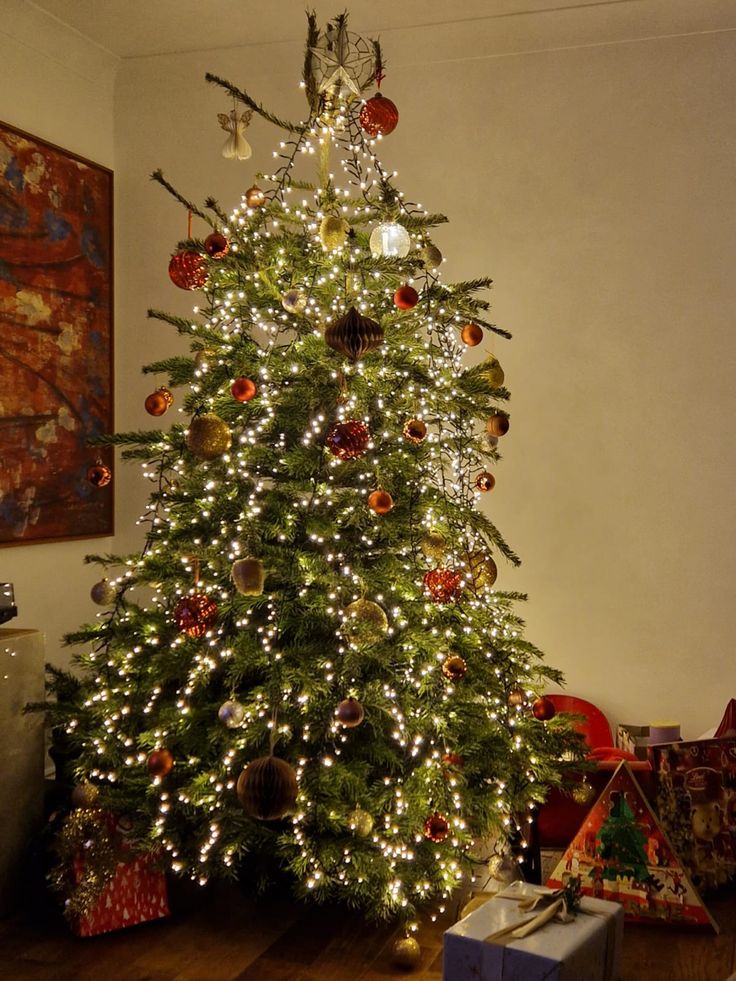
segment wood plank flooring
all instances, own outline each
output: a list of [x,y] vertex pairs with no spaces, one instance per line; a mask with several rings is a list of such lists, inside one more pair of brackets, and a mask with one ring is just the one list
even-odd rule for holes
[[[284,899],[255,900],[244,895],[237,887],[216,885],[205,890],[177,891],[171,899],[176,913],[169,919],[84,941],[72,937],[59,919],[41,910],[0,921],[0,980],[5,981],[190,981],[387,981],[402,977],[418,981],[442,981],[442,933],[452,920],[424,926],[421,931],[422,959],[419,970],[408,973],[391,966],[390,951],[394,933],[390,927],[367,924],[358,914],[340,908],[298,905]],[[667,928],[625,926],[621,981],[726,981],[736,970],[736,893],[713,900],[709,907],[722,929],[720,936],[702,932],[686,933]]]

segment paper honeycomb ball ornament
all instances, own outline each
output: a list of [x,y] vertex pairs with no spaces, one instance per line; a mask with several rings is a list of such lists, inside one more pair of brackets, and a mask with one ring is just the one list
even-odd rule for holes
[[422,420],[418,419],[411,419],[404,424],[403,433],[404,438],[413,443],[418,444],[424,441],[428,432],[426,423]]
[[295,771],[286,761],[274,756],[255,759],[245,767],[237,779],[236,793],[243,810],[251,817],[266,821],[281,819],[294,810],[298,792],[298,785]]
[[365,102],[360,111],[359,122],[363,130],[372,138],[389,135],[397,126],[399,119],[399,112],[394,102],[378,92]]
[[437,269],[442,264],[443,258],[441,251],[434,244],[428,243],[422,248],[421,255],[426,269],[431,270]]
[[327,436],[327,445],[333,455],[344,461],[360,458],[366,453],[370,439],[370,432],[368,428],[363,422],[356,420],[349,420],[345,422],[336,424]]
[[474,347],[481,343],[483,339],[483,331],[481,327],[473,323],[469,323],[464,326],[461,331],[461,339],[467,346]]
[[368,837],[372,832],[374,825],[374,820],[371,814],[366,811],[357,805],[354,810],[348,815],[348,824],[351,831],[358,837]]
[[499,362],[494,356],[489,356],[483,364],[481,370],[481,374],[491,387],[498,388],[503,385],[505,378],[504,372]]
[[231,432],[227,424],[214,413],[205,413],[194,417],[191,421],[186,438],[186,444],[189,450],[199,459],[207,461],[213,460],[221,456],[229,450],[232,442]]
[[326,328],[324,336],[325,342],[329,347],[354,361],[358,360],[369,351],[379,346],[384,341],[384,331],[379,323],[367,317],[363,316],[352,306],[348,313],[332,323]]
[[116,587],[105,578],[92,585],[90,592],[91,598],[96,605],[103,606],[109,606],[115,603],[118,595]]
[[445,568],[437,568],[426,573],[423,579],[424,586],[429,595],[436,603],[444,604],[459,598],[462,592],[462,578],[459,572]]
[[444,558],[447,548],[447,542],[444,535],[438,529],[431,529],[422,535],[420,542],[420,547],[423,553],[426,557],[438,562]]
[[542,721],[550,721],[556,714],[556,709],[554,703],[546,696],[541,696],[532,703],[532,713],[537,720]]
[[347,239],[349,227],[347,221],[343,218],[331,215],[327,215],[320,221],[319,234],[320,242],[327,250],[332,251],[339,249],[344,245]]
[[467,672],[467,665],[464,659],[458,655],[449,655],[442,664],[442,672],[445,677],[452,681],[457,681],[462,679]]
[[440,843],[448,837],[450,829],[448,819],[436,810],[424,821],[424,836],[431,841],[435,843]]
[[229,249],[229,244],[227,238],[219,232],[212,232],[204,239],[204,245],[205,251],[210,258],[217,259],[222,257],[228,253]]
[[101,462],[97,462],[88,468],[86,474],[86,478],[89,483],[96,487],[101,488],[109,485],[112,479],[112,472],[110,468]]
[[411,970],[419,965],[421,958],[421,948],[417,940],[412,937],[401,937],[393,943],[391,951],[391,959],[395,966],[405,970]]
[[385,515],[393,508],[394,502],[390,493],[382,490],[374,490],[368,497],[367,503],[369,508],[379,515]]
[[231,393],[234,399],[240,402],[245,402],[249,401],[255,396],[257,389],[255,384],[251,379],[244,376],[240,376],[231,384]]
[[252,209],[256,209],[262,207],[265,203],[266,199],[265,194],[261,188],[254,184],[245,191],[245,200],[248,207]]
[[178,601],[174,609],[174,620],[179,631],[193,638],[204,636],[216,622],[218,611],[217,604],[204,593],[194,593],[183,597]]
[[161,417],[173,404],[173,396],[169,389],[165,387],[161,387],[147,396],[144,403],[145,410],[151,415],[155,417]]
[[370,252],[377,257],[395,257],[402,258],[408,255],[411,245],[411,239],[409,233],[401,224],[394,222],[382,222],[375,227],[371,233],[369,240]]
[[419,300],[419,295],[417,291],[409,285],[405,285],[400,287],[395,291],[393,299],[395,305],[398,309],[405,310],[413,309],[417,304]]
[[262,595],[264,589],[265,577],[263,562],[259,559],[250,557],[235,560],[231,567],[231,576],[237,590],[241,595],[252,596]]
[[489,492],[494,488],[496,481],[495,476],[491,473],[487,471],[483,471],[476,476],[475,483],[476,489],[483,493]]
[[508,417],[500,413],[492,416],[486,421],[486,430],[489,435],[493,437],[500,437],[506,434],[510,427],[510,423]]
[[174,285],[185,290],[194,290],[202,288],[207,280],[207,269],[205,260],[197,251],[183,250],[174,254],[171,258],[168,269],[169,276]]
[[227,728],[239,728],[242,724],[245,718],[245,707],[235,699],[231,699],[224,702],[220,707],[218,711],[218,718]]
[[283,293],[281,301],[283,309],[294,315],[300,315],[305,311],[307,304],[307,297],[303,290],[296,288],[290,288]]
[[86,781],[84,781],[73,788],[70,799],[73,807],[78,808],[91,808],[95,806],[99,796],[98,788],[94,785]]
[[346,728],[355,728],[363,722],[365,715],[363,707],[354,697],[348,697],[340,702],[335,711],[335,716],[339,723]]
[[466,554],[465,559],[467,571],[475,588],[480,589],[492,587],[496,581],[498,573],[497,565],[491,556],[480,550],[475,550]]
[[150,753],[147,759],[147,768],[150,775],[154,777],[163,777],[170,773],[174,765],[174,757],[170,750],[163,748],[154,750]]
[[359,599],[349,604],[344,611],[343,632],[351,639],[359,643],[373,644],[378,642],[386,636],[389,628],[389,622],[386,614],[382,607],[371,600]]

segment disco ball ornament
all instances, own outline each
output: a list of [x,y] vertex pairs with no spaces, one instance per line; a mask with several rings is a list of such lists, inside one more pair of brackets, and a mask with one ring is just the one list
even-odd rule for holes
[[388,492],[381,490],[374,490],[368,497],[367,503],[369,508],[379,515],[385,515],[393,508],[394,504],[393,498]]
[[384,337],[384,331],[379,323],[367,317],[363,316],[352,306],[347,314],[330,324],[325,330],[324,336],[325,342],[329,347],[355,361],[359,360],[364,354],[383,343]]
[[291,288],[283,293],[281,301],[283,308],[289,313],[295,315],[299,315],[303,313],[306,308],[307,302],[307,297],[301,289],[295,288]]
[[417,940],[412,937],[401,937],[394,942],[391,951],[391,958],[395,966],[405,970],[411,970],[418,966],[421,960],[421,949]]
[[371,814],[364,810],[360,806],[356,806],[354,810],[348,815],[348,822],[350,830],[358,837],[364,838],[370,835],[374,826],[374,820]]
[[437,269],[441,265],[443,258],[441,251],[434,245],[428,242],[421,250],[421,257],[423,260],[426,269],[431,270]]
[[370,431],[365,424],[357,420],[349,420],[345,422],[336,424],[327,436],[327,445],[333,455],[344,461],[360,458],[365,454],[370,440]]
[[253,185],[245,191],[245,200],[248,207],[252,209],[256,209],[262,207],[266,202],[265,194],[261,188],[256,185]]
[[349,697],[339,703],[335,711],[335,715],[339,723],[346,728],[355,728],[363,722],[365,715],[363,707],[354,697]]
[[246,402],[250,400],[255,396],[257,389],[255,383],[250,379],[244,376],[240,376],[235,380],[231,386],[231,393],[234,399],[240,402]]
[[359,116],[359,122],[363,130],[372,138],[389,135],[396,128],[399,118],[398,109],[392,100],[378,92],[367,100],[362,107]]
[[86,473],[86,478],[89,483],[96,487],[101,488],[107,486],[112,481],[112,472],[110,468],[100,462],[98,462],[89,467]]
[[187,636],[195,638],[204,636],[216,622],[218,611],[217,604],[204,593],[194,593],[181,598],[176,605],[173,612],[174,620],[178,629]]
[[162,777],[171,772],[174,764],[174,758],[172,753],[167,748],[163,748],[152,751],[147,758],[147,768],[151,776],[156,777]]
[[532,713],[537,720],[542,721],[550,721],[556,714],[556,709],[554,703],[546,696],[541,696],[532,703]]
[[403,436],[410,442],[417,444],[423,442],[427,435],[427,426],[422,419],[410,419],[405,425],[403,429]]
[[484,471],[477,475],[475,482],[476,489],[483,493],[491,491],[494,487],[496,482],[495,477],[493,474],[487,471]]
[[355,642],[369,644],[377,643],[385,637],[389,628],[389,622],[386,614],[382,607],[373,601],[360,599],[349,604],[343,611],[344,617],[342,629],[346,636]]
[[464,326],[461,331],[461,339],[466,345],[471,347],[479,345],[483,339],[483,329],[476,324],[470,323]]
[[486,432],[492,437],[500,437],[506,434],[510,427],[510,423],[508,417],[502,414],[495,414],[488,419],[486,423]]
[[435,843],[439,843],[445,840],[449,836],[450,826],[448,820],[436,810],[424,821],[424,836],[431,841]]
[[229,450],[232,442],[232,437],[229,427],[223,420],[213,413],[205,413],[194,417],[191,421],[186,439],[187,448],[197,457],[206,461],[213,460],[221,456]]
[[375,227],[371,233],[369,241],[369,246],[372,254],[376,257],[395,257],[402,258],[408,255],[411,245],[411,239],[406,229],[398,223],[392,222],[382,222]]
[[185,290],[194,290],[202,288],[207,280],[207,269],[205,260],[199,253],[189,250],[183,250],[174,254],[170,261],[168,270],[171,281],[178,287]]
[[442,664],[442,672],[445,677],[452,681],[457,681],[462,679],[467,672],[467,665],[464,659],[458,655],[449,655]]
[[405,310],[413,309],[417,305],[419,298],[419,294],[414,288],[409,285],[405,285],[400,287],[395,291],[393,299],[395,305],[398,309]]
[[155,417],[161,417],[173,404],[173,397],[170,391],[166,387],[162,387],[147,396],[144,403],[145,410],[151,415]]
[[229,243],[225,236],[218,232],[213,232],[206,237],[204,243],[205,251],[210,258],[219,259],[228,253],[229,249]]
[[327,215],[322,218],[319,229],[319,236],[321,244],[329,251],[333,251],[342,247],[345,243],[347,239],[349,227],[347,221],[343,218],[331,215]]
[[90,591],[90,596],[94,603],[100,606],[109,606],[115,603],[118,595],[116,587],[105,578],[93,585]]
[[447,542],[443,534],[436,529],[431,529],[425,532],[420,540],[420,548],[424,555],[428,558],[438,562],[444,558],[447,548]]
[[256,558],[248,557],[234,561],[231,567],[231,576],[238,592],[242,595],[251,596],[262,595],[264,589],[265,577],[263,562]]
[[294,810],[298,792],[298,785],[295,771],[285,760],[272,756],[255,759],[245,767],[238,778],[236,786],[237,796],[244,811],[251,817],[266,821],[281,819]]
[[498,573],[497,565],[491,556],[480,550],[475,550],[465,554],[465,560],[468,573],[475,588],[480,589],[492,587],[496,581]]
[[218,711],[218,718],[226,727],[234,729],[241,726],[245,718],[245,709],[243,705],[236,700],[226,700],[220,707]]
[[445,568],[437,568],[426,573],[423,579],[425,589],[436,603],[444,604],[456,599],[462,594],[462,578],[459,572]]

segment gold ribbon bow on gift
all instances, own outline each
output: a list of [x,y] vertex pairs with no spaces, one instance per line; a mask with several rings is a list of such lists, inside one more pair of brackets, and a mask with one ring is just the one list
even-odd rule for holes
[[[563,923],[571,922],[575,917],[570,904],[572,898],[568,889],[559,889],[553,892],[541,891],[535,896],[522,898],[518,904],[518,910],[522,913],[529,913],[541,906],[541,911],[534,916],[528,917],[519,923],[510,924],[484,938],[484,942],[495,943],[507,943],[527,937],[553,919]],[[513,893],[503,891],[495,898],[516,898]]]

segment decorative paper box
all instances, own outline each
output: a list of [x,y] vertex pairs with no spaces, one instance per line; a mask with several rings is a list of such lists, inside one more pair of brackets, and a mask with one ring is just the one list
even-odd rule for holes
[[[157,868],[155,855],[150,853],[138,857],[131,862],[119,863],[113,880],[105,887],[97,902],[87,915],[78,919],[74,925],[74,932],[81,937],[89,937],[135,925],[170,915],[165,874]],[[75,863],[75,874],[79,880],[83,872],[83,865],[78,859]]]
[[568,924],[552,920],[524,939],[502,944],[487,942],[486,938],[511,924],[524,922],[530,915],[519,912],[518,901],[553,891],[526,883],[514,882],[502,892],[453,926],[444,934],[443,981],[617,981],[623,929],[623,910],[619,904],[584,898],[574,920]]

